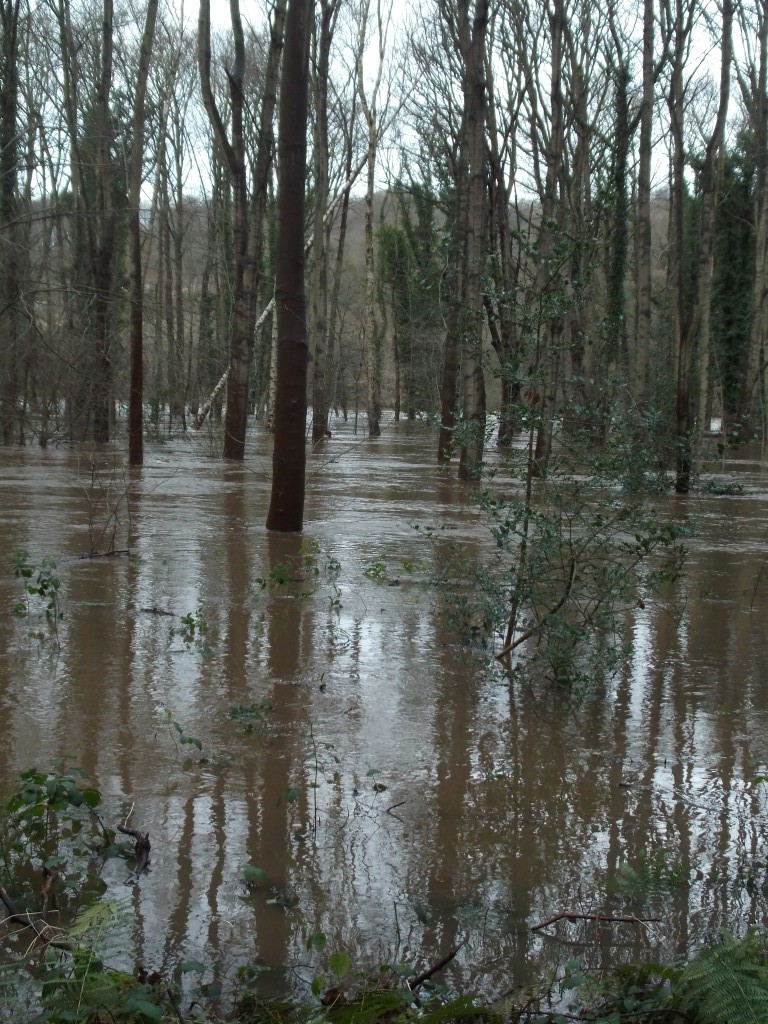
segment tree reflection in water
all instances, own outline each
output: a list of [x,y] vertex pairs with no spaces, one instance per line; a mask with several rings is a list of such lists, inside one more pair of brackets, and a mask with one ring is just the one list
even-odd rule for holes
[[[159,448],[132,482],[132,557],[79,561],[87,537],[75,456],[65,451],[3,450],[2,551],[21,547],[59,560],[65,616],[59,625],[60,653],[31,636],[29,621],[0,616],[0,707],[7,741],[0,747],[0,783],[9,792],[19,769],[73,752],[98,785],[116,821],[132,806],[135,821],[153,839],[151,872],[126,891],[122,866],[106,871],[111,893],[124,904],[126,966],[199,958],[225,977],[241,962],[260,964],[266,990],[302,989],[328,960],[306,940],[320,930],[356,963],[404,962],[418,971],[467,939],[444,977],[457,985],[495,991],[577,953],[594,966],[674,955],[725,923],[741,931],[767,913],[760,863],[767,841],[762,786],[754,781],[768,750],[768,664],[762,629],[768,592],[756,575],[768,537],[768,500],[746,471],[747,496],[696,498],[699,527],[685,576],[660,601],[631,611],[635,652],[621,672],[580,694],[510,682],[489,660],[464,650],[446,626],[427,581],[431,550],[411,524],[432,525],[450,543],[487,544],[476,506],[432,465],[432,436],[423,428],[403,424],[375,444],[346,444],[343,428],[333,429],[341,458],[314,457],[302,538],[266,534],[268,450],[257,436],[246,464],[227,469],[178,445]],[[210,653],[171,642],[168,627],[199,607],[208,623]],[[203,754],[173,745],[163,723],[166,710],[203,744]],[[595,922],[594,914],[662,919],[644,926]],[[261,707],[264,719],[248,731],[231,708]],[[11,570],[0,575],[0,603],[12,607],[15,583]],[[565,911],[585,915],[532,933],[532,925]],[[266,879],[248,891],[243,866],[261,869]]]

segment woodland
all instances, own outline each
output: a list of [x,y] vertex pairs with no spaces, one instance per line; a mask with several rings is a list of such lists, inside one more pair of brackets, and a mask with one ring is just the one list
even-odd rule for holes
[[[641,444],[651,444],[683,493],[689,489],[698,442],[715,420],[733,441],[764,436],[767,320],[768,4],[754,0],[647,0],[643,4],[437,0],[403,12],[383,0],[317,0],[309,44],[308,158],[296,184],[306,199],[304,239],[306,308],[298,359],[307,363],[312,446],[324,443],[331,411],[364,416],[369,437],[379,436],[385,416],[432,418],[439,426],[438,459],[458,454],[461,479],[479,478],[492,408],[496,444],[504,448],[522,426],[534,423],[536,473],[544,476],[558,425],[586,430],[601,444],[619,419],[631,419]],[[273,316],[278,225],[276,131],[287,0],[260,7],[231,0],[228,19],[212,27],[210,0],[202,0],[196,22],[170,4],[79,0],[2,0],[0,221],[2,225],[0,422],[5,445],[66,439],[105,442],[122,432],[129,407],[130,460],[140,464],[145,440],[222,421],[222,456],[243,459],[252,416],[272,430],[277,406],[278,318]]]
[[[768,420],[768,0],[433,0],[405,7],[386,0],[231,0],[224,13],[205,0],[193,11],[166,0],[0,0],[0,433],[4,447],[70,445],[90,453],[89,560],[130,552],[132,488],[142,477],[104,464],[104,453],[125,453],[132,468],[171,439],[205,437],[212,456],[243,464],[255,437],[274,436],[268,532],[302,531],[306,457],[336,443],[337,423],[375,445],[392,422],[427,421],[434,429],[434,462],[469,486],[472,522],[488,527],[482,545],[444,546],[438,528],[416,524],[435,557],[421,572],[458,644],[504,666],[510,684],[543,684],[563,702],[628,668],[634,616],[680,579],[690,531],[679,506],[652,501],[664,491],[701,493],[702,458],[767,438]],[[308,1005],[262,1003],[245,973],[228,1019],[247,1021],[548,1021],[758,1021],[768,1015],[768,958],[764,933],[721,934],[677,965],[645,964],[587,979],[571,963],[536,990],[481,1007],[451,991],[418,991],[458,955],[461,945],[420,973],[366,976],[352,987],[348,953],[334,950]],[[52,939],[45,917],[33,914],[0,886],[7,924],[30,936],[47,957],[32,1019],[73,1022],[221,1019],[219,995],[180,977],[206,968],[186,960],[173,979],[111,971],[82,937],[106,909],[96,900]],[[91,863],[93,850],[137,857],[134,882],[145,871],[141,830],[118,829],[138,843],[131,851],[99,818],[101,794],[78,768],[28,769],[6,803],[0,856],[11,877],[55,877],[67,844]],[[66,642],[56,561],[19,547],[12,554],[19,620],[44,616],[47,631],[28,634],[56,656]],[[256,581],[266,593],[314,573],[327,583],[330,619],[341,614],[338,558],[315,565],[318,546],[273,564]],[[209,628],[199,606],[163,635],[196,649]],[[642,924],[640,918],[563,912],[542,923]],[[401,586],[375,551],[361,575],[372,585]],[[765,561],[750,578],[749,613],[760,596]],[[306,951],[325,954],[327,936],[311,931]],[[202,746],[169,716],[181,745]],[[658,604],[665,625],[681,632],[679,617]],[[741,484],[719,483],[718,497],[741,494]],[[25,994],[25,966],[11,983],[18,999]],[[127,521],[127,548],[114,540]],[[262,870],[244,879],[258,891]],[[93,529],[105,504],[108,526]],[[401,560],[402,575],[423,564]],[[154,603],[146,615],[173,615]],[[78,602],[83,617],[99,602]]]

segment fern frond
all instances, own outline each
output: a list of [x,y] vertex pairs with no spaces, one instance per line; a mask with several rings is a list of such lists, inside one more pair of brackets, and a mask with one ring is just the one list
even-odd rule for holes
[[701,950],[682,972],[681,983],[689,999],[696,1024],[766,1024],[768,1020],[768,968],[765,961],[765,944],[753,936],[739,942],[730,936],[724,936],[722,940]]

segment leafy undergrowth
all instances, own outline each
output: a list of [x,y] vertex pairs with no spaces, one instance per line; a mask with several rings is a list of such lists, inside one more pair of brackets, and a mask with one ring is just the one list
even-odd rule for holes
[[[8,799],[0,826],[0,900],[5,909],[3,944],[0,956],[0,1021],[15,1024],[192,1024],[196,1022],[239,1024],[569,1024],[572,1020],[600,1024],[650,1024],[657,1021],[682,1021],[694,1024],[766,1024],[768,1020],[768,933],[753,933],[739,939],[724,934],[699,950],[686,964],[622,967],[607,975],[588,974],[577,961],[539,988],[512,991],[496,1003],[479,1003],[470,994],[457,998],[428,986],[461,947],[420,976],[402,966],[382,967],[372,976],[353,972],[348,953],[337,949],[326,956],[332,982],[316,976],[304,1001],[266,1001],[258,994],[259,971],[246,965],[239,969],[226,1007],[218,984],[204,983],[206,965],[191,961],[179,964],[172,974],[127,973],[110,966],[111,952],[125,947],[125,923],[118,904],[108,899],[100,868],[108,858],[124,856],[134,869],[128,879],[133,885],[145,867],[150,837],[123,824],[109,829],[99,815],[101,796],[81,770],[61,761],[48,772],[31,769],[20,774],[18,790]],[[327,943],[323,933],[312,934],[306,947],[322,954]],[[135,845],[118,841],[118,833],[134,838]]]
[[492,1005],[477,1003],[471,996],[449,999],[443,994],[411,991],[395,974],[378,973],[376,982],[364,982],[357,988],[332,987],[305,1002],[267,1000],[248,990],[234,995],[228,1010],[202,990],[182,996],[180,990],[157,975],[139,978],[109,969],[82,949],[46,953],[45,979],[38,988],[36,1006],[25,1007],[7,965],[0,981],[0,1020],[23,1024],[46,1021],[50,1024],[150,1024],[156,1022],[227,1024],[568,1024],[576,1020],[591,1024],[650,1024],[657,1021],[681,1021],[690,1024],[764,1024],[768,1019],[768,943],[764,934],[751,934],[740,941],[726,935],[700,950],[685,966],[673,967],[656,964],[623,967],[601,978],[583,973],[575,961],[554,984],[511,993]]

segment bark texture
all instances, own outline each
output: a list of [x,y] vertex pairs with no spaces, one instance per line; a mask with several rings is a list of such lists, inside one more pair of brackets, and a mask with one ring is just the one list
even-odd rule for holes
[[271,500],[266,524],[267,529],[283,532],[298,532],[302,530],[305,487],[308,342],[306,320],[304,218],[307,153],[306,130],[308,103],[309,42],[312,7],[311,0],[290,0],[286,18],[285,41],[280,98],[278,185],[278,230],[276,254],[277,380],[275,407],[275,431]]

